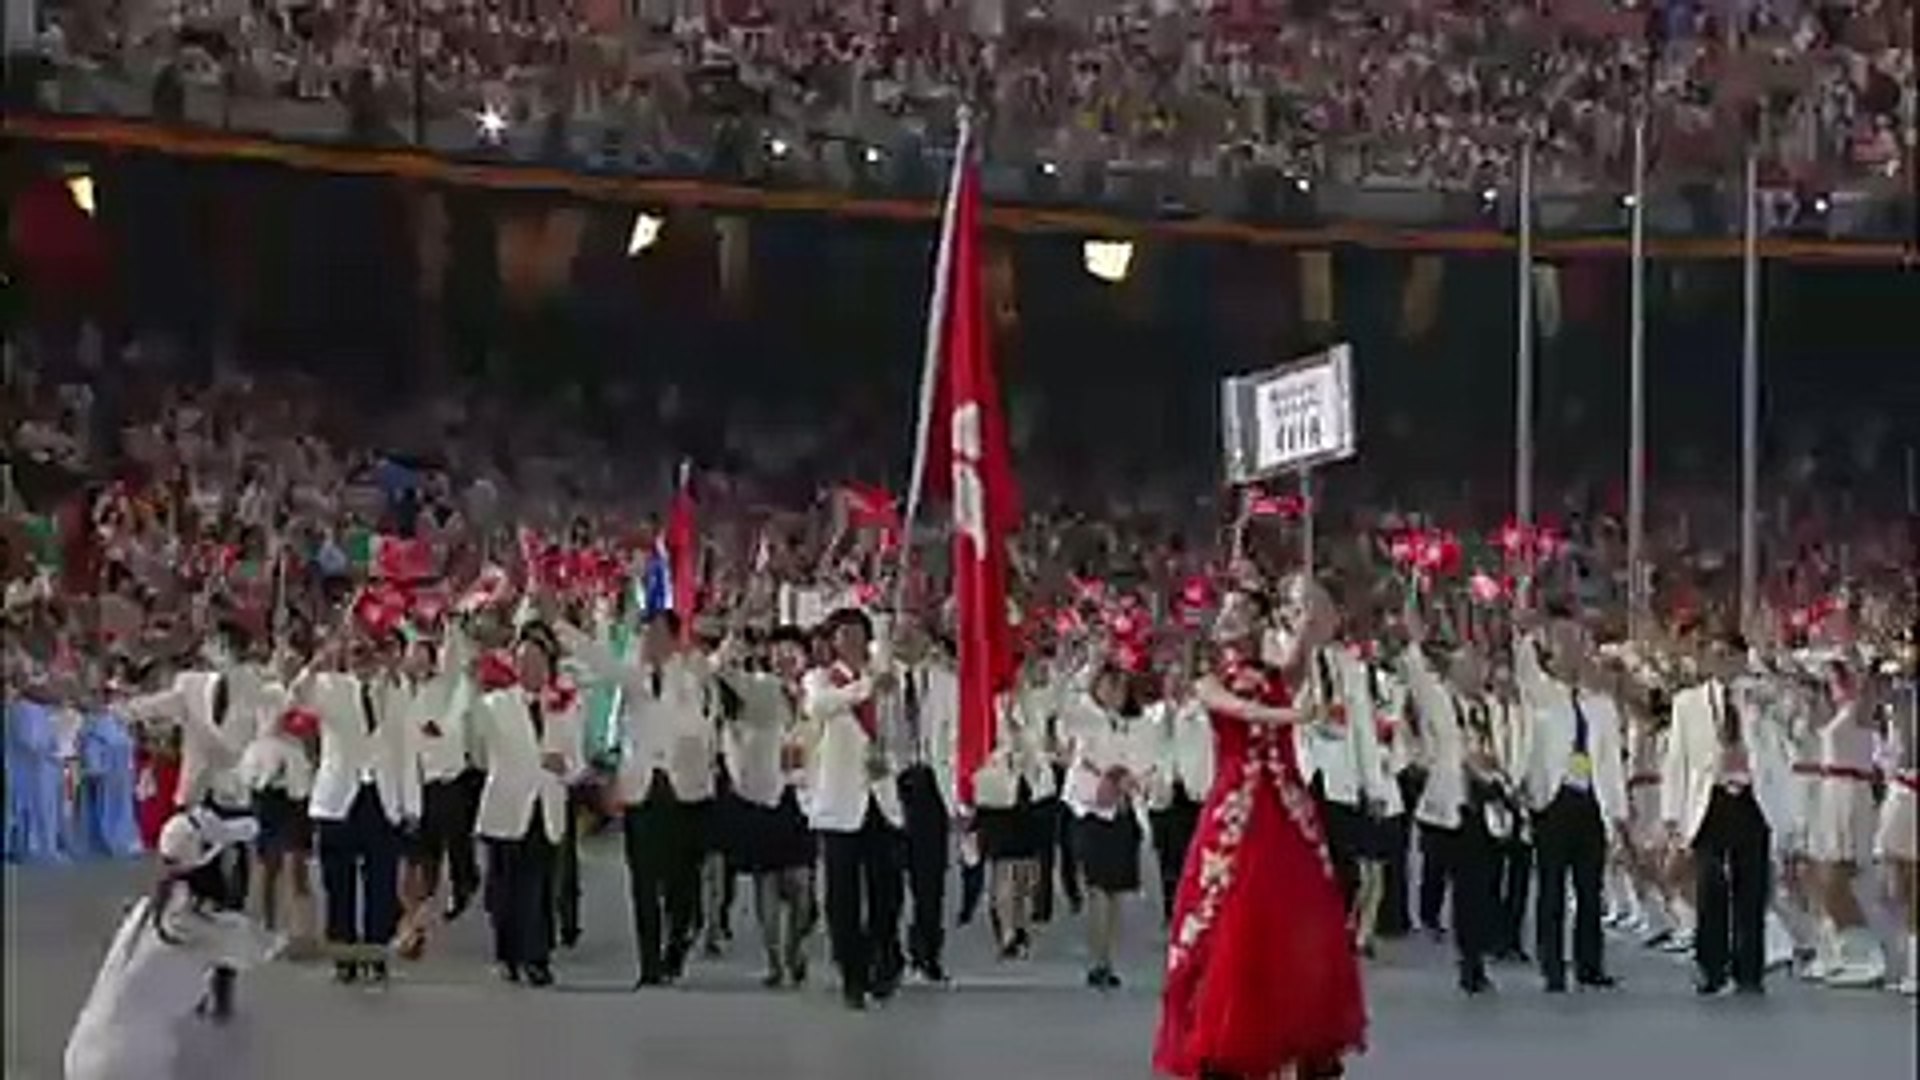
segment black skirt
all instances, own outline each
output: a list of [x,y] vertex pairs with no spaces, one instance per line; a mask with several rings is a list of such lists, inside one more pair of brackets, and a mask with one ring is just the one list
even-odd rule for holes
[[788,787],[775,807],[765,807],[731,794],[719,805],[725,808],[722,846],[730,867],[735,873],[762,874],[809,867],[816,859],[816,840],[800,807],[794,790]]
[[1030,785],[1023,777],[1018,781],[1015,805],[1009,807],[991,808],[979,807],[975,814],[982,858],[991,861],[1033,860],[1040,857],[1051,836],[1050,829],[1051,820],[1033,800]]
[[262,856],[273,856],[289,853],[305,853],[312,850],[313,829],[305,800],[293,799],[284,789],[271,788],[255,792],[252,799],[253,813],[259,829],[255,844]]
[[1073,836],[1083,881],[1090,887],[1108,893],[1131,893],[1141,888],[1141,829],[1137,818],[1130,809],[1123,807],[1111,821],[1090,814],[1076,819],[1073,828]]

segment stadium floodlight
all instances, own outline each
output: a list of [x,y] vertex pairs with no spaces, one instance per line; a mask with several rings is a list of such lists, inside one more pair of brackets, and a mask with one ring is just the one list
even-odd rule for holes
[[94,180],[89,173],[82,172],[69,176],[66,180],[66,187],[75,205],[87,215],[92,216],[96,213],[96,204]]
[[1108,283],[1121,283],[1127,278],[1134,253],[1133,242],[1122,240],[1087,240],[1083,246],[1083,260],[1086,271],[1095,278]]
[[768,149],[772,157],[779,159],[786,157],[790,149],[789,144],[783,139],[779,137],[772,137],[768,143]]
[[627,256],[635,257],[653,247],[657,243],[665,222],[661,217],[641,211],[635,217],[627,245]]
[[492,142],[497,142],[502,139],[508,126],[507,119],[496,106],[489,104],[476,115],[476,122],[483,137]]

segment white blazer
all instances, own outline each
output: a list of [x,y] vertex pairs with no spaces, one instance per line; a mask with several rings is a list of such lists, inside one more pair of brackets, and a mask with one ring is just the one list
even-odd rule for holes
[[314,777],[314,764],[306,746],[302,742],[281,730],[279,720],[290,700],[286,688],[276,684],[267,688],[257,733],[243,754],[236,771],[239,780],[252,792],[278,789],[291,798],[304,801],[310,798]]
[[630,806],[645,802],[656,772],[664,773],[677,800],[695,803],[713,798],[715,788],[715,763],[719,754],[718,733],[707,712],[707,690],[712,668],[703,654],[680,652],[659,667],[659,694],[655,695],[654,664],[618,658],[606,644],[570,625],[561,622],[554,629],[569,653],[581,661],[591,677],[620,687],[620,749],[616,793],[619,803]]
[[[1568,782],[1577,724],[1570,685],[1548,675],[1540,666],[1533,642],[1523,640],[1517,644],[1516,678],[1523,706],[1526,710],[1527,771],[1515,779],[1522,785],[1524,800],[1531,809],[1542,811]],[[1592,767],[1591,787],[1607,829],[1629,820],[1625,773],[1626,749],[1621,718],[1612,697],[1605,692],[1582,688],[1579,695],[1580,711],[1587,723],[1587,755]]]
[[1460,827],[1460,811],[1466,799],[1464,731],[1456,700],[1420,649],[1413,646],[1402,651],[1399,667],[1421,722],[1421,756],[1429,772],[1415,812],[1416,821],[1435,828],[1452,829]]
[[1018,805],[1018,788],[1022,779],[1027,782],[1030,799],[1037,801],[1052,798],[1057,794],[1055,780],[1045,742],[1048,696],[1031,697],[1022,692],[1000,695],[996,705],[996,736],[994,746],[985,763],[975,773],[974,802],[979,807],[989,809],[1010,809]]
[[[183,888],[171,891],[157,920],[152,914],[152,897],[138,900],[120,924],[71,1033],[63,1058],[66,1080],[176,1080],[176,1061],[182,1036],[206,990],[208,968],[218,964],[241,970],[268,961],[283,944],[241,913],[204,911],[193,908]],[[172,942],[161,939],[158,930],[163,928]]]
[[1151,742],[1152,756],[1144,778],[1144,791],[1147,808],[1151,811],[1166,809],[1172,802],[1176,783],[1195,801],[1204,801],[1212,785],[1214,774],[1214,736],[1206,709],[1197,701],[1190,698],[1182,702],[1159,701],[1147,711]]
[[801,789],[805,787],[805,766],[789,770],[782,759],[793,752],[803,764],[811,752],[812,727],[802,721],[781,677],[765,672],[723,671],[715,676],[741,697],[741,713],[723,726],[722,742],[734,794],[745,802],[764,808],[778,807],[788,788]]
[[369,686],[377,727],[369,734],[361,693],[364,680],[351,674],[309,671],[296,678],[293,695],[296,702],[314,710],[320,719],[320,758],[308,811],[315,821],[346,821],[363,784],[370,780],[377,788],[387,819],[395,825],[420,817],[422,804],[421,781],[414,736],[405,720],[404,697],[394,684],[384,681]]
[[[944,808],[951,814],[957,804],[956,774],[959,718],[958,679],[954,672],[941,664],[923,661],[917,664],[895,664],[895,673],[901,681],[899,689],[885,700],[883,711],[890,717],[884,728],[898,736],[897,750],[902,769],[915,762],[933,769]],[[917,740],[908,720],[905,707],[907,680],[916,680],[919,720]]]
[[405,719],[416,741],[423,780],[430,782],[452,780],[478,763],[468,714],[480,692],[468,670],[470,651],[456,632],[444,646],[439,670],[424,681],[403,685]]
[[[872,700],[875,695],[871,674],[852,677],[845,667],[838,665],[808,671],[802,683],[802,711],[817,728],[818,736],[810,782],[812,826],[818,831],[840,833],[859,832],[871,803],[887,823],[897,828],[904,827],[904,815],[897,788],[894,759],[886,748],[886,731],[878,730],[879,746],[875,746],[856,715],[856,708]],[[884,765],[878,776],[871,775],[867,763],[876,758]]]
[[[583,714],[584,695],[576,693],[570,707],[543,714],[543,734],[536,736],[526,691],[515,686],[483,694],[469,715],[475,736],[484,753],[487,773],[476,816],[475,833],[483,838],[518,841],[527,835],[538,811],[547,838],[556,845],[565,838],[569,785],[586,773]],[[559,776],[545,768],[541,760],[546,753],[558,755],[563,765]]]
[[1375,704],[1366,664],[1350,649],[1340,644],[1321,649],[1310,661],[1303,679],[1303,701],[1318,704],[1327,692],[1322,685],[1322,663],[1330,681],[1335,701],[1346,707],[1347,723],[1340,725],[1322,723],[1297,725],[1294,729],[1297,754],[1304,780],[1309,783],[1318,775],[1328,802],[1357,807],[1368,799],[1384,803],[1388,796],[1381,783],[1380,747],[1374,726]]
[[[248,791],[236,768],[261,725],[263,679],[250,668],[236,667],[227,671],[190,671],[178,673],[170,689],[136,698],[123,706],[127,719],[178,727],[182,737],[181,774],[176,801],[182,806],[193,806],[209,798],[232,809],[248,806]],[[225,717],[214,717],[215,688],[223,678],[227,682],[228,705]]]
[[1792,820],[1792,767],[1785,729],[1746,686],[1713,679],[1677,693],[1672,702],[1672,719],[1661,769],[1660,811],[1662,823],[1679,830],[1681,836],[1690,844],[1704,821],[1714,787],[1723,781],[1719,771],[1721,750],[1719,731],[1722,704],[1730,693],[1736,710],[1748,759],[1750,789],[1772,831],[1782,833]]

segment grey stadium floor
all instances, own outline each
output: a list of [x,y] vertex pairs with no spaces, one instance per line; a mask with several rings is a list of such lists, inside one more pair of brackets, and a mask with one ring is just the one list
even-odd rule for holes
[[[484,923],[476,911],[440,940],[426,962],[401,968],[387,990],[335,987],[321,968],[281,964],[242,980],[242,1016],[216,1036],[201,1034],[189,1051],[195,1080],[489,1080],[764,1078],[768,1080],[976,1080],[1011,1076],[1044,1080],[1149,1080],[1160,948],[1148,900],[1131,913],[1121,991],[1103,997],[1081,987],[1077,926],[1056,924],[1043,933],[1034,962],[1008,968],[993,961],[983,927],[957,931],[948,945],[953,986],[909,989],[887,1007],[859,1015],[841,1011],[818,962],[812,989],[779,995],[760,990],[745,934],[728,959],[700,963],[682,988],[630,993],[629,921],[617,848],[594,844],[584,853],[586,941],[556,964],[562,985],[542,993],[498,985],[486,966]],[[1499,971],[1500,994],[1471,1002],[1456,996],[1443,949],[1420,940],[1395,944],[1369,969],[1373,1047],[1350,1068],[1353,1078],[1596,1080],[1891,1080],[1916,1076],[1915,1005],[1886,993],[1817,991],[1776,980],[1764,1001],[1694,999],[1685,966],[1616,941],[1609,954],[1625,988],[1615,993],[1546,998],[1527,970]],[[69,1028],[119,913],[147,878],[139,865],[95,865],[7,870],[5,878],[5,1076],[13,1080],[56,1080]],[[744,899],[734,918],[741,932],[751,926]]]

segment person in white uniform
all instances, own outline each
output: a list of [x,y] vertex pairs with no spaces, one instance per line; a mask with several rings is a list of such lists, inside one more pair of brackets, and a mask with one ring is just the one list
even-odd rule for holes
[[1137,805],[1138,783],[1151,754],[1146,741],[1151,736],[1129,676],[1120,667],[1102,664],[1091,677],[1088,690],[1072,694],[1063,706],[1064,729],[1070,734],[1071,763],[1061,797],[1073,820],[1073,842],[1086,893],[1086,932],[1089,957],[1088,986],[1106,992],[1122,985],[1113,965],[1120,935],[1122,898],[1139,890],[1142,831]]
[[1814,777],[1806,819],[1807,855],[1817,877],[1824,942],[1815,964],[1823,982],[1835,988],[1877,987],[1885,978],[1885,958],[1856,893],[1858,875],[1870,862],[1877,815],[1874,793],[1876,737],[1872,725],[1876,707],[1873,680],[1839,659],[1827,667],[1832,708],[1829,718],[1819,726],[1816,761],[1802,769]]
[[162,873],[153,893],[137,901],[118,928],[71,1033],[64,1055],[65,1080],[181,1080],[193,1070],[182,1068],[179,1059],[183,1034],[196,1015],[209,1011],[211,971],[239,971],[266,962],[278,953],[283,942],[237,911],[226,910],[214,869],[223,851],[252,839],[257,827],[249,818],[223,818],[206,809],[179,811],[163,828],[156,846]]
[[1765,925],[1770,896],[1774,823],[1788,819],[1789,773],[1787,742],[1741,676],[1747,653],[1745,642],[1731,634],[1710,647],[1703,666],[1708,679],[1676,696],[1662,774],[1661,817],[1673,847],[1690,848],[1697,880],[1694,894],[1696,989],[1702,995],[1719,994],[1731,980],[1738,993],[1761,994],[1766,966]]
[[1920,844],[1917,840],[1916,804],[1920,804],[1920,719],[1916,699],[1916,681],[1910,656],[1904,678],[1891,690],[1884,769],[1888,782],[1886,797],[1881,806],[1879,826],[1875,841],[1875,852],[1884,867],[1891,898],[1905,926],[1904,969],[1894,988],[1909,997],[1920,993]]
[[583,703],[576,689],[555,682],[561,659],[560,645],[546,624],[534,622],[522,628],[516,654],[517,684],[482,695],[472,715],[477,746],[486,771],[475,827],[487,847],[487,908],[492,920],[495,961],[504,980],[539,987],[552,985],[550,957],[554,939],[553,875],[557,848],[566,839],[569,785],[585,773]]

